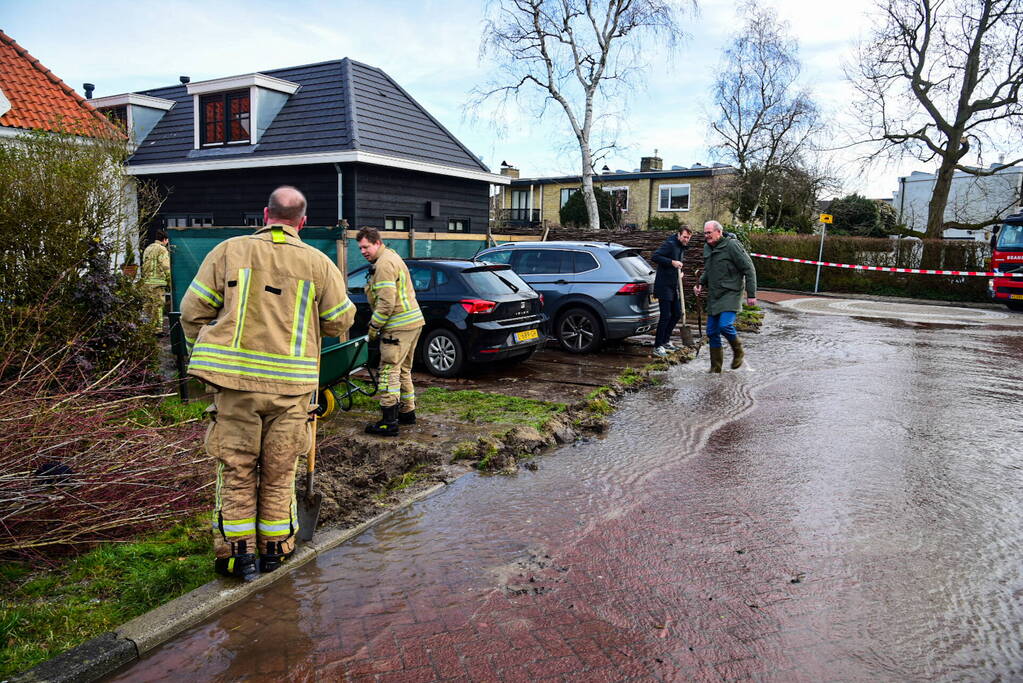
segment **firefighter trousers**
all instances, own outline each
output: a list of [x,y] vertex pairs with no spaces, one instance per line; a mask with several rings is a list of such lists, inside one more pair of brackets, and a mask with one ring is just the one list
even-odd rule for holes
[[384,331],[380,333],[380,357],[379,376],[380,406],[389,407],[400,403],[399,412],[408,412],[415,409],[415,393],[411,373],[415,351],[422,327],[393,331]]
[[293,549],[299,525],[295,492],[295,473],[298,457],[308,452],[311,446],[312,432],[310,394],[287,396],[220,388],[214,395],[214,403],[210,410],[212,421],[206,436],[206,450],[215,459],[216,475],[215,507],[213,514],[214,549],[218,558],[252,551],[273,554],[290,553]]
[[144,285],[145,302],[144,307],[144,312],[147,319],[159,328],[163,327],[163,315],[164,311],[166,287],[162,285]]

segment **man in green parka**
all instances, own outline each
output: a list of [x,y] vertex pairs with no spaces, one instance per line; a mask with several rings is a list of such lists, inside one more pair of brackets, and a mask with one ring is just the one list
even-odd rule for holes
[[703,287],[707,286],[707,317],[706,332],[709,339],[711,363],[710,373],[721,373],[723,361],[722,334],[728,340],[733,352],[731,367],[735,369],[741,367],[744,357],[744,351],[734,325],[736,317],[741,309],[741,295],[744,288],[746,292],[746,303],[751,306],[756,304],[756,272],[751,259],[737,239],[729,234],[725,234],[720,223],[712,220],[705,223],[703,233],[705,239],[704,252],[704,270],[695,291],[698,297]]

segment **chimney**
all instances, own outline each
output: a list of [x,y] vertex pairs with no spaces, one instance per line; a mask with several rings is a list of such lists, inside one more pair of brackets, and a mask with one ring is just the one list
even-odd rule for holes
[[657,151],[656,149],[653,156],[641,158],[640,172],[659,171],[663,170],[663,160],[657,156]]
[[190,81],[190,77],[188,76],[179,76],[179,80],[181,84],[188,84]]
[[95,89],[95,85],[91,83],[84,83],[83,87],[85,94],[85,99],[92,99],[93,93]]
[[500,174],[512,178],[520,178],[520,173],[519,169],[515,168],[507,163],[506,161],[502,161],[500,169]]
[[605,164],[601,170],[601,174],[609,174],[611,173],[611,169]]

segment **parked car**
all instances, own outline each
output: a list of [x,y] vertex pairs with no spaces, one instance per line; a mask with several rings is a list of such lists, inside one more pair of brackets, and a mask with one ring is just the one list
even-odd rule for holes
[[[418,301],[426,321],[417,348],[417,358],[428,371],[439,377],[451,377],[460,373],[468,363],[479,363],[505,359],[515,362],[529,359],[546,339],[543,330],[548,320],[543,310],[544,298],[517,276],[509,266],[478,261],[447,259],[406,259]],[[368,272],[368,264],[348,274],[349,295],[357,310],[351,335],[365,335],[372,312],[364,291]]]
[[545,310],[553,324],[551,334],[566,351],[581,353],[595,350],[606,340],[619,339],[646,332],[657,326],[659,314],[653,295],[654,270],[637,250],[613,243],[567,242],[519,242],[501,245],[479,252],[477,259],[509,265],[526,282],[545,297]]

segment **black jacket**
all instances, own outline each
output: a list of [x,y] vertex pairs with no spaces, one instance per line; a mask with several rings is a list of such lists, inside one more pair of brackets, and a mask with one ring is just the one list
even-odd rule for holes
[[654,294],[658,299],[673,300],[679,295],[679,272],[672,264],[672,260],[682,262],[684,257],[685,247],[678,238],[677,234],[671,234],[653,254],[652,259],[656,265],[656,271],[654,287]]

